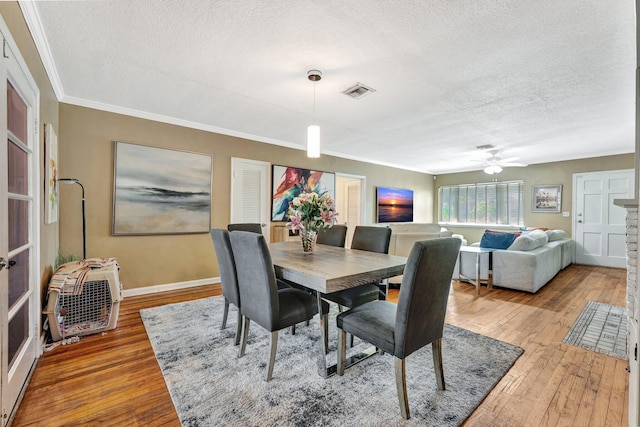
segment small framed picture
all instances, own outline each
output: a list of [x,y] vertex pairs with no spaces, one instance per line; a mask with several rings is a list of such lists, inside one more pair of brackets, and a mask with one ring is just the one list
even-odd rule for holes
[[532,185],[532,212],[538,212],[559,213],[561,210],[561,201],[562,185]]

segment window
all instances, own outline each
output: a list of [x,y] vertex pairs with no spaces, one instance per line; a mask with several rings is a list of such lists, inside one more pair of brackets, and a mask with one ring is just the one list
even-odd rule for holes
[[524,225],[523,210],[523,181],[515,181],[511,182],[498,182],[479,184],[470,184],[446,186],[439,187],[439,221],[444,223],[457,224],[472,224],[520,226]]

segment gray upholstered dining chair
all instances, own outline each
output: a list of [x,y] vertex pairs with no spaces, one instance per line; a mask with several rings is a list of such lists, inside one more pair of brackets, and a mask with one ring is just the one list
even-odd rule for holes
[[[382,253],[388,253],[391,235],[391,229],[388,227],[364,226],[356,226],[354,232],[351,247],[353,249]],[[351,308],[372,301],[379,299],[381,292],[377,283],[371,283],[324,295],[323,298],[345,307]]]
[[401,413],[405,419],[409,419],[410,415],[406,385],[405,362],[406,357],[428,344],[432,344],[433,359],[438,389],[445,390],[445,383],[442,362],[442,338],[452,274],[461,243],[459,238],[439,238],[415,243],[409,255],[404,272],[397,305],[386,301],[374,301],[359,306],[338,315],[336,319],[338,329],[338,375],[343,375],[345,370],[346,348],[346,334],[350,333],[374,345],[383,351],[394,356],[396,384]]
[[[242,304],[242,314],[244,318],[244,325],[239,357],[244,355],[248,338],[250,322],[253,321],[271,333],[270,348],[270,358],[267,366],[266,381],[271,381],[275,360],[278,337],[278,331],[313,318],[318,312],[316,299],[309,293],[299,289],[292,288],[278,289],[276,276],[268,245],[263,235],[250,232],[236,231],[229,234],[236,266],[239,291]],[[322,308],[325,340],[328,333],[328,324],[327,320],[328,304]]]
[[[211,229],[210,233],[213,243],[220,273],[221,284],[224,301],[224,309],[221,330],[225,329],[227,323],[230,303],[237,307],[237,324],[234,345],[239,345],[241,336],[243,317],[241,313],[241,306],[237,280],[236,268],[229,237],[229,231],[221,229]],[[290,286],[279,279],[277,285],[279,289],[289,288]]]
[[325,230],[319,231],[317,237],[317,243],[322,244],[339,247],[344,247],[345,245],[347,230],[347,225],[342,225],[336,224],[331,227]]
[[262,228],[261,224],[257,223],[232,223],[227,225],[227,231],[244,231],[257,233],[262,235]]
[[237,281],[236,268],[233,255],[228,231],[221,229],[211,229],[210,233],[213,243],[220,273],[222,292],[224,300],[224,309],[221,330],[226,328],[229,309],[229,304],[234,304],[237,308],[237,325],[235,337],[235,345],[239,345],[242,328],[242,316],[240,308],[240,298]]

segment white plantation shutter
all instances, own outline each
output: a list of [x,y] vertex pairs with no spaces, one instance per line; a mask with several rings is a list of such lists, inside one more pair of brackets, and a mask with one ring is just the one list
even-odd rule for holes
[[522,226],[524,222],[523,181],[514,181],[512,182],[495,182],[491,183],[444,186],[439,188],[439,221],[443,223],[458,224],[502,225],[517,226]]
[[270,228],[268,225],[270,222],[271,212],[270,163],[238,158],[232,158],[231,171],[231,202],[230,223],[258,223],[263,224],[263,233],[269,242],[270,240]]
[[241,186],[242,190],[239,195],[241,208],[239,214],[239,222],[246,223],[259,223],[262,221],[260,209],[261,207],[259,202],[262,188],[260,179],[261,175],[260,171],[249,169],[243,169],[238,171],[242,184]]

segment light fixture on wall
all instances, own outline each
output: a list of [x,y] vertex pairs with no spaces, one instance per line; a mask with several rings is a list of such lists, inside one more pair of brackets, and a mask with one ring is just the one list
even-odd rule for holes
[[57,180],[57,181],[63,184],[77,184],[81,187],[82,193],[81,195],[82,199],[82,222],[83,244],[83,259],[86,259],[86,226],[85,203],[85,192],[83,186],[78,179],[72,178],[61,178]]
[[307,156],[311,158],[316,158],[320,157],[320,127],[316,124],[316,82],[321,80],[322,73],[317,70],[309,70],[307,73],[307,78],[314,83],[313,102],[313,110],[314,124],[309,126],[307,130]]

